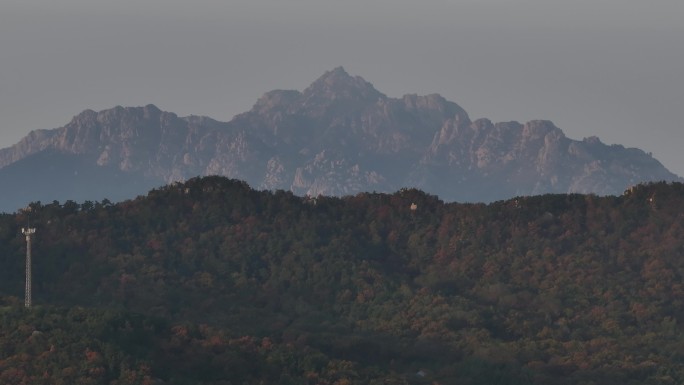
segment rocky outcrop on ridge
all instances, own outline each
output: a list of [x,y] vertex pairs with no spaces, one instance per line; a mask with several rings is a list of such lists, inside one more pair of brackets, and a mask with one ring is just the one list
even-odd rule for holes
[[[511,122],[494,123],[486,119],[472,121],[462,108],[438,95],[406,95],[400,98],[391,98],[376,90],[369,82],[338,67],[326,73],[302,91],[276,90],[265,93],[250,110],[225,123],[199,116],[180,117],[151,105],[140,107],[119,107],[97,112],[87,109],[62,128],[33,131],[14,146],[0,150],[0,184],[8,187],[29,163],[27,159],[40,154],[48,163],[52,153],[79,159],[75,164],[118,175],[112,196],[133,196],[147,191],[131,191],[142,186],[156,186],[205,175],[221,175],[244,180],[256,188],[287,190],[299,195],[347,195],[365,191],[392,192],[404,187],[416,187],[447,201],[491,201],[515,196],[549,193],[572,193],[619,194],[631,185],[652,181],[682,181],[654,158],[638,149],[604,144],[594,136],[580,141],[570,139],[549,121]],[[79,196],[54,196],[53,199],[102,199],[89,196],[86,186]],[[27,193],[20,199],[51,200],[48,196],[33,196]],[[29,202],[5,202],[3,209],[10,209]],[[138,183],[128,186],[125,175],[134,175]],[[58,161],[50,167],[59,169]]]

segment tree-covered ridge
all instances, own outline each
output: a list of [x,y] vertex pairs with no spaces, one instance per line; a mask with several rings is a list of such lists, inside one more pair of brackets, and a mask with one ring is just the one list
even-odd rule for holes
[[[255,191],[242,182],[209,176],[151,191],[147,196],[115,205],[105,202],[32,204],[30,211],[0,217],[0,289],[10,307],[2,317],[18,325],[34,326],[42,314],[59,314],[66,326],[70,321],[62,307],[87,306],[89,317],[102,318],[113,312],[152,321],[159,329],[142,328],[149,342],[143,350],[117,344],[121,357],[148,365],[152,378],[169,383],[288,383],[268,373],[286,373],[294,383],[407,383],[526,383],[545,384],[616,383],[678,383],[684,380],[682,310],[684,185],[663,183],[638,186],[615,198],[590,195],[551,195],[518,198],[489,204],[448,204],[418,190],[404,189],[393,194],[364,193],[342,198],[301,198],[284,191]],[[253,372],[230,377],[222,371],[210,378],[191,377],[202,370],[198,362],[186,357],[189,369],[160,376],[169,360],[169,339],[180,326],[211,331],[194,335],[199,347],[216,334],[227,341],[245,338],[260,346],[261,340],[300,359],[277,365],[262,350]],[[17,312],[22,293],[24,239],[18,234],[28,217],[38,230],[34,245],[34,301],[46,308],[38,312]],[[210,349],[196,355],[228,365],[246,352],[224,356]],[[3,325],[2,349],[16,349],[27,341],[13,337]],[[88,325],[76,339],[109,343]],[[120,382],[121,370],[108,368],[107,377],[90,379],[96,383]],[[347,376],[329,377],[328,365],[347,365]],[[305,368],[294,364],[314,354],[320,365]],[[0,367],[3,376],[18,362],[5,360]],[[185,347],[174,352],[187,355]],[[27,376],[39,376],[24,369]]]

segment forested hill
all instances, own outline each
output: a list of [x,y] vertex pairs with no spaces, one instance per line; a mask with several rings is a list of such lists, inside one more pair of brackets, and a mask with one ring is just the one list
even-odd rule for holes
[[[365,193],[339,198],[302,198],[285,191],[255,191],[241,181],[209,176],[153,190],[146,196],[114,205],[108,202],[32,204],[28,211],[0,216],[0,301],[0,383],[5,384],[316,384],[675,384],[684,382],[684,285],[684,185],[663,183],[637,186],[621,196],[553,195],[519,198],[487,204],[445,204],[436,197],[408,188],[392,194]],[[22,309],[25,241],[20,233],[28,219],[37,232],[34,241],[34,309]]]

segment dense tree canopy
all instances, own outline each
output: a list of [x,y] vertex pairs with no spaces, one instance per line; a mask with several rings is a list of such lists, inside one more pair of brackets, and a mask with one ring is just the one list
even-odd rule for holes
[[[681,324],[684,317],[684,185],[662,183],[637,186],[617,198],[588,195],[551,195],[518,198],[487,204],[447,203],[413,188],[390,194],[365,193],[341,198],[301,198],[284,191],[254,191],[243,182],[210,176],[160,188],[143,197],[113,205],[109,202],[37,202],[21,213],[0,216],[0,323],[0,382],[8,384],[132,384],[136,383],[201,384],[286,383],[301,384],[448,384],[675,384],[684,381],[684,341]],[[23,310],[24,240],[19,231],[29,219],[38,230],[34,241],[34,309]]]

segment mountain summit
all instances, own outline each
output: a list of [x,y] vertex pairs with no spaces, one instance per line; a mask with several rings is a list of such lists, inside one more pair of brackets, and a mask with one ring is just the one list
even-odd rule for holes
[[349,75],[341,66],[327,72],[302,91],[276,90],[265,93],[250,110],[226,122],[196,116],[180,117],[151,105],[143,107],[117,107],[101,111],[85,110],[60,129],[33,131],[14,146],[0,150],[0,183],[5,189],[0,210],[13,211],[31,201],[125,199],[145,192],[150,188],[203,175],[221,175],[244,180],[256,188],[286,190],[301,195],[344,195],[367,191],[392,192],[404,187],[416,187],[448,201],[491,201],[515,196],[549,193],[571,193],[620,194],[631,185],[652,181],[682,181],[654,158],[638,149],[604,144],[597,138],[571,140],[550,121],[510,122],[494,123],[486,119],[472,120],[461,107],[437,94],[423,96],[410,94],[399,98],[387,97],[361,77]]
[[353,77],[346,72],[343,67],[339,67],[327,72],[315,81],[307,88],[303,92],[304,97],[309,100],[327,100],[331,101],[338,100],[374,101],[385,96],[374,88],[372,84],[366,81],[359,76]]

